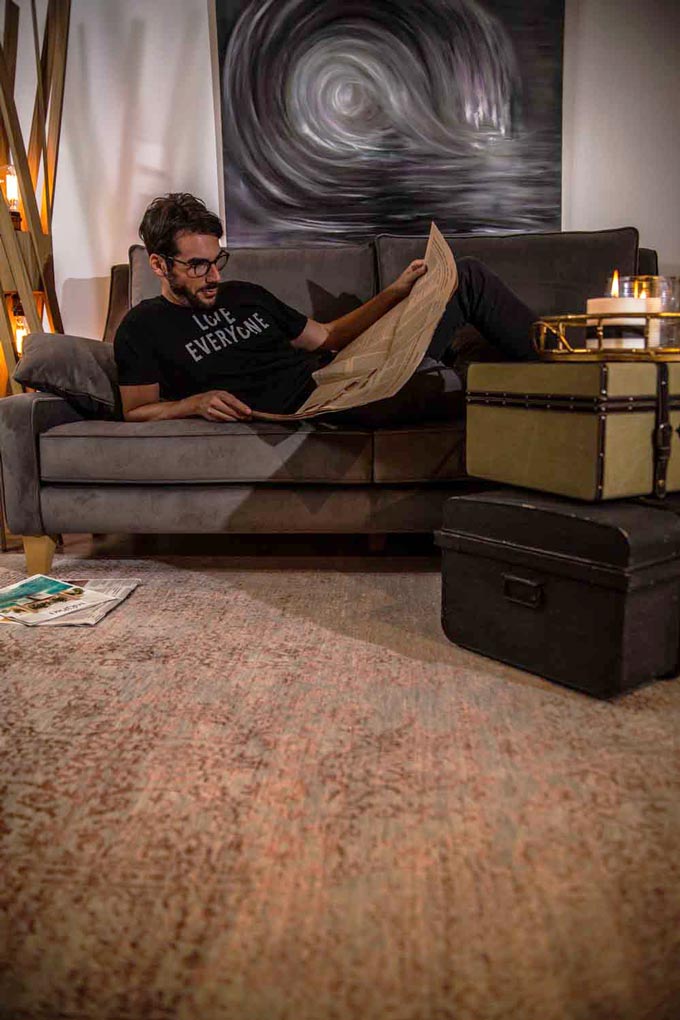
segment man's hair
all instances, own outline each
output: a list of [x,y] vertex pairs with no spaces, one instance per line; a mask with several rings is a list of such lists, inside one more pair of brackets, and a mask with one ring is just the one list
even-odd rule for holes
[[217,215],[209,211],[203,201],[188,193],[170,193],[153,200],[146,210],[139,227],[139,233],[149,255],[154,254],[173,256],[178,252],[177,236],[184,233],[210,235],[220,239],[223,233],[222,223]]

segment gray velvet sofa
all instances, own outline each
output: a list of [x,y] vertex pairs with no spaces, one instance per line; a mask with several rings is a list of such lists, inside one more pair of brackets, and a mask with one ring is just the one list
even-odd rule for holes
[[[53,547],[52,535],[75,532],[132,533],[429,532],[439,526],[441,503],[465,482],[463,420],[370,431],[317,423],[212,423],[199,419],[139,424],[120,421],[110,340],[125,309],[159,290],[140,245],[130,249],[129,267],[115,267],[104,342],[38,335],[30,339],[16,378],[40,392],[29,392],[0,400],[0,464],[5,517],[11,533],[24,536],[29,571],[49,569]],[[541,314],[584,310],[586,298],[604,292],[606,277],[614,267],[623,273],[656,271],[656,253],[638,247],[638,231],[629,227],[609,231],[498,236],[450,236],[455,255],[480,257]],[[321,321],[335,318],[372,296],[425,250],[423,237],[381,236],[364,245],[234,250],[226,276],[261,283],[288,303]],[[464,367],[465,358],[491,356],[466,330],[452,346],[451,363]],[[68,379],[58,378],[66,363]]]

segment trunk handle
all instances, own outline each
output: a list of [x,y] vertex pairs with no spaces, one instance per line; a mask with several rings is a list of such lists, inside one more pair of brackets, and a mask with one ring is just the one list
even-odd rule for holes
[[515,574],[507,573],[502,575],[503,585],[503,595],[508,601],[534,609],[538,609],[542,606],[544,599],[544,584]]

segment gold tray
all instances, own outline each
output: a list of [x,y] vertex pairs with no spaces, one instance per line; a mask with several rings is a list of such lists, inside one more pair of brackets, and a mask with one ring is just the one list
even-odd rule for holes
[[[662,361],[667,362],[680,361],[680,343],[676,342],[673,346],[660,346],[658,342],[650,342],[650,323],[654,321],[671,321],[677,324],[680,335],[680,313],[673,312],[643,313],[619,312],[592,314],[569,314],[545,317],[534,323],[534,346],[542,360],[559,362],[564,361]],[[640,326],[644,328],[644,336],[633,338],[643,342],[644,346],[629,348],[607,346],[609,338],[603,337],[608,320],[639,320]],[[579,327],[585,330],[594,328],[598,346],[593,348],[573,344],[566,335],[568,330]],[[545,344],[557,340],[557,346],[548,348]]]

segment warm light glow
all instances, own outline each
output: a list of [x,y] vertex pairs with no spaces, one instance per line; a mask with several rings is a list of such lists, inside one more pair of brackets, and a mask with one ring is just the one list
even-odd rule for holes
[[16,211],[18,207],[19,194],[18,183],[16,172],[12,165],[9,165],[4,168],[4,190],[6,199],[11,210]]
[[17,355],[21,358],[23,351],[23,345],[25,337],[27,336],[29,331],[26,319],[22,316],[21,316],[14,319],[14,328],[15,344]]
[[618,270],[614,270],[611,287],[611,291],[610,293],[611,297],[619,297],[619,275]]

